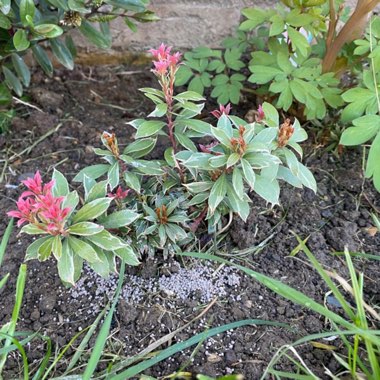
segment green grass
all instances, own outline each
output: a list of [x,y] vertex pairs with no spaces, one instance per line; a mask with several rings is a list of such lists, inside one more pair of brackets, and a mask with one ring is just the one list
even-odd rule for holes
[[[303,241],[296,235],[299,245],[293,250],[291,255],[296,255],[300,250],[304,252],[314,267],[342,307],[345,315],[342,316],[330,310],[324,305],[319,303],[297,290],[279,281],[240,265],[228,261],[220,257],[196,252],[184,253],[179,255],[202,259],[211,260],[236,267],[279,295],[291,301],[317,313],[329,320],[333,331],[307,336],[287,346],[276,355],[261,380],[270,373],[276,379],[288,378],[303,379],[314,379],[318,378],[306,367],[301,358],[296,361],[299,373],[291,373],[279,372],[274,368],[279,359],[285,356],[290,357],[287,353],[290,349],[295,354],[294,347],[307,343],[313,340],[336,335],[340,337],[346,348],[348,354],[344,358],[342,354],[336,357],[338,361],[345,364],[346,371],[350,373],[352,379],[360,379],[363,374],[369,380],[380,380],[380,368],[379,364],[380,354],[380,330],[370,329],[365,310],[363,298],[363,289],[364,285],[363,274],[356,275],[350,254],[346,251],[345,256],[353,291],[353,297],[355,301],[355,307],[348,302],[346,297],[332,280],[328,273],[316,259],[306,245],[306,241]],[[361,350],[361,356],[358,355]]]

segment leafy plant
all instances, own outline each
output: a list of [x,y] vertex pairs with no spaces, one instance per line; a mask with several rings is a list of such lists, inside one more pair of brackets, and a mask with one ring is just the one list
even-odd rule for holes
[[[0,3],[0,61],[2,69],[0,87],[0,106],[9,105],[13,99],[10,90],[20,97],[23,93],[23,87],[29,87],[31,77],[29,69],[24,61],[23,57],[28,51],[32,52],[35,59],[47,75],[51,76],[53,72],[53,66],[45,48],[47,44],[55,59],[68,69],[73,69],[76,52],[75,46],[71,37],[67,32],[72,29],[77,29],[92,43],[101,48],[106,49],[110,47],[112,38],[110,33],[109,22],[118,17],[123,17],[127,25],[134,31],[136,27],[132,20],[143,22],[153,21],[157,19],[153,12],[146,9],[149,0],[104,0],[93,0],[89,1],[79,0],[25,0],[15,1],[5,0]],[[99,28],[93,27],[94,23],[98,24]],[[65,39],[61,38],[66,34]]]
[[[198,47],[184,54],[185,61],[185,65],[181,66],[176,77],[176,84],[178,86],[187,84],[190,91],[195,91],[202,95],[204,94],[204,89],[213,86],[211,97],[215,98],[219,104],[226,104],[230,102],[234,104],[238,104],[240,99],[240,92],[243,87],[242,82],[246,81],[246,76],[239,71],[246,66],[242,60],[242,56],[248,44],[244,40],[235,45],[230,39],[224,41],[226,49],[222,50],[211,49],[206,47]],[[240,36],[245,36],[245,34],[240,34]]]
[[[48,183],[44,184],[38,171],[33,178],[22,181],[29,190],[22,194],[17,202],[17,210],[8,212],[9,216],[19,218],[18,226],[27,223],[20,231],[33,235],[46,235],[34,241],[28,248],[26,252],[26,260],[35,259],[42,261],[49,259],[52,253],[57,261],[58,273],[63,282],[74,285],[81,273],[84,260],[100,275],[107,277],[110,272],[116,270],[115,258],[119,257],[131,265],[137,265],[138,261],[135,252],[125,241],[106,230],[105,226],[119,227],[126,226],[134,221],[139,216],[130,210],[122,210],[109,215],[105,215],[112,201],[113,197],[106,197],[106,183],[95,187],[93,182],[87,181],[85,187],[86,191],[84,205],[76,210],[79,200],[77,191],[70,192],[67,181],[60,171],[55,170],[53,174],[53,180]],[[103,224],[93,223],[97,220],[101,220]]]
[[372,178],[375,188],[380,192],[380,169],[379,165],[380,155],[380,105],[379,88],[380,76],[377,70],[380,65],[380,18],[376,17],[371,20],[368,31],[364,39],[354,41],[356,46],[354,53],[359,55],[366,54],[368,57],[369,68],[363,70],[363,79],[360,86],[350,89],[343,94],[344,100],[349,103],[342,112],[342,118],[346,121],[352,121],[353,126],[346,129],[343,133],[340,140],[340,144],[350,146],[363,144],[371,140],[372,142],[367,159],[365,174],[366,178]]
[[[214,112],[219,118],[216,126],[194,118],[203,108],[200,94],[190,91],[174,95],[174,83],[181,57],[179,53],[171,54],[170,48],[162,44],[157,50],[150,50],[154,57],[154,72],[162,89],[144,88],[140,90],[156,105],[150,116],[151,120],[139,119],[128,122],[135,130],[136,141],[129,143],[121,153],[115,134],[103,133],[102,142],[105,149],[94,150],[106,163],[83,168],[73,180],[84,184],[84,204],[78,208],[79,196],[76,190],[70,192],[68,182],[60,172],[54,171],[52,181],[43,186],[40,174],[23,182],[30,190],[23,193],[17,203],[18,209],[7,214],[20,219],[18,225],[28,222],[21,232],[47,235],[32,243],[27,250],[26,259],[48,260],[52,252],[57,261],[59,273],[63,281],[73,284],[79,277],[83,261],[87,261],[94,270],[105,277],[114,268],[116,256],[133,265],[138,264],[137,256],[162,251],[165,257],[179,252],[193,241],[198,227],[206,220],[209,233],[214,234],[222,225],[224,215],[236,213],[245,221],[250,211],[249,191],[253,191],[273,205],[279,202],[280,180],[300,188],[305,186],[316,192],[316,185],[313,175],[299,160],[303,155],[299,143],[308,137],[298,121],[287,119],[281,124],[277,110],[267,102],[258,111],[257,122],[250,124],[237,117],[228,115],[229,107]],[[166,140],[168,146],[160,160],[150,160],[147,156],[154,149],[159,136]],[[211,140],[211,144],[196,144],[203,139]]]

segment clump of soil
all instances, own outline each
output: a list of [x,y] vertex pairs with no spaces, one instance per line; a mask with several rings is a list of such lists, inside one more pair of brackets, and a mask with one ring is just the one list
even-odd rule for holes
[[[247,326],[205,340],[187,370],[212,376],[241,372],[248,379],[258,379],[278,348],[308,334],[330,328],[321,317],[283,299],[240,272],[229,268],[187,260],[177,262],[176,257],[165,263],[159,256],[154,260],[127,270],[124,292],[113,322],[112,337],[106,351],[129,356],[192,320],[217,296],[216,301],[207,313],[176,335],[170,344],[185,340],[207,328],[250,318],[288,323],[293,329],[258,326]],[[361,175],[361,151],[348,149],[340,159],[308,145],[306,149],[306,164],[313,172],[318,182],[318,193],[284,187],[281,197],[282,205],[269,210],[263,201],[252,194],[253,207],[247,223],[234,218],[224,252],[232,259],[294,287],[322,304],[328,289],[301,253],[294,259],[288,255],[297,244],[293,231],[303,238],[309,236],[308,245],[323,266],[348,278],[343,258],[332,253],[343,249],[378,254],[380,234],[371,234],[371,211],[380,209],[380,196]],[[78,68],[71,72],[60,69],[53,80],[36,71],[29,94],[40,110],[22,108],[22,114],[13,121],[12,133],[0,139],[2,154],[8,161],[1,187],[0,210],[0,237],[9,221],[5,213],[15,207],[14,202],[21,190],[19,181],[39,170],[49,178],[54,167],[72,178],[81,167],[99,162],[91,148],[99,146],[102,130],[115,131],[120,142],[130,141],[134,130],[125,123],[131,119],[145,117],[154,107],[137,89],[156,85],[148,70],[120,67]],[[106,281],[98,278],[88,269],[84,272],[80,283],[73,289],[65,289],[60,282],[53,259],[43,263],[28,262],[28,277],[18,330],[37,331],[50,337],[56,346],[62,347],[79,331],[89,325],[112,296],[116,276]],[[7,322],[11,315],[18,268],[24,257],[26,247],[33,239],[28,236],[18,236],[16,232],[12,235],[0,273],[0,277],[9,272],[12,276],[1,292],[0,326]],[[306,364],[319,376],[324,377],[324,366],[335,372],[338,366],[330,353],[306,344],[298,350]],[[357,269],[364,272],[366,281],[365,300],[376,305],[380,304],[379,261],[355,260]],[[169,375],[188,360],[192,352],[188,348],[145,372],[155,376]],[[36,365],[44,354],[44,345],[37,340],[26,349],[29,360]],[[21,360],[17,355],[10,355],[4,375],[9,380],[20,372]],[[248,97],[235,113],[242,117],[253,103]],[[283,361],[278,369],[291,370],[291,364]],[[249,249],[266,241],[260,250]],[[56,370],[66,370],[64,364]]]

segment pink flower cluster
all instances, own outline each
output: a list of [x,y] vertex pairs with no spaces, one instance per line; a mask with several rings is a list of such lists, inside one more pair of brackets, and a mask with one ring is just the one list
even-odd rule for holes
[[168,69],[175,71],[178,67],[181,58],[181,54],[178,52],[171,55],[170,53],[172,48],[162,43],[158,49],[150,49],[149,51],[155,59],[153,62],[155,68],[153,72],[160,76],[168,74]]
[[20,226],[25,223],[30,223],[36,226],[42,230],[52,235],[58,235],[63,233],[66,218],[71,209],[67,208],[62,209],[62,203],[65,197],[55,197],[52,193],[52,187],[55,185],[53,180],[45,184],[42,183],[42,179],[38,170],[33,177],[21,182],[29,189],[22,193],[17,202],[17,210],[14,210],[7,213],[8,216],[18,218],[17,226]]

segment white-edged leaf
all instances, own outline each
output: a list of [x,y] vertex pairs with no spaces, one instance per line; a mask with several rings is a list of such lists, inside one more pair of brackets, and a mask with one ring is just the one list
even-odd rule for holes
[[90,202],[90,203],[85,204],[75,215],[73,219],[73,223],[76,223],[89,220],[94,219],[104,213],[108,208],[112,200],[111,198],[105,198],[100,198]]
[[93,262],[100,261],[95,250],[94,249],[91,245],[80,239],[73,236],[69,236],[67,239],[71,249],[72,249],[74,253],[90,263]]
[[120,210],[122,211],[118,211],[114,212],[101,220],[102,225],[106,228],[109,229],[124,227],[132,223],[141,216],[137,213],[131,210]]
[[100,232],[104,229],[104,226],[95,223],[89,222],[80,222],[70,226],[69,231],[70,235],[71,234],[83,236],[90,236],[96,234]]
[[222,202],[227,192],[227,179],[225,174],[222,174],[216,181],[213,186],[210,192],[209,203],[209,208],[211,213],[213,213],[221,202]]

